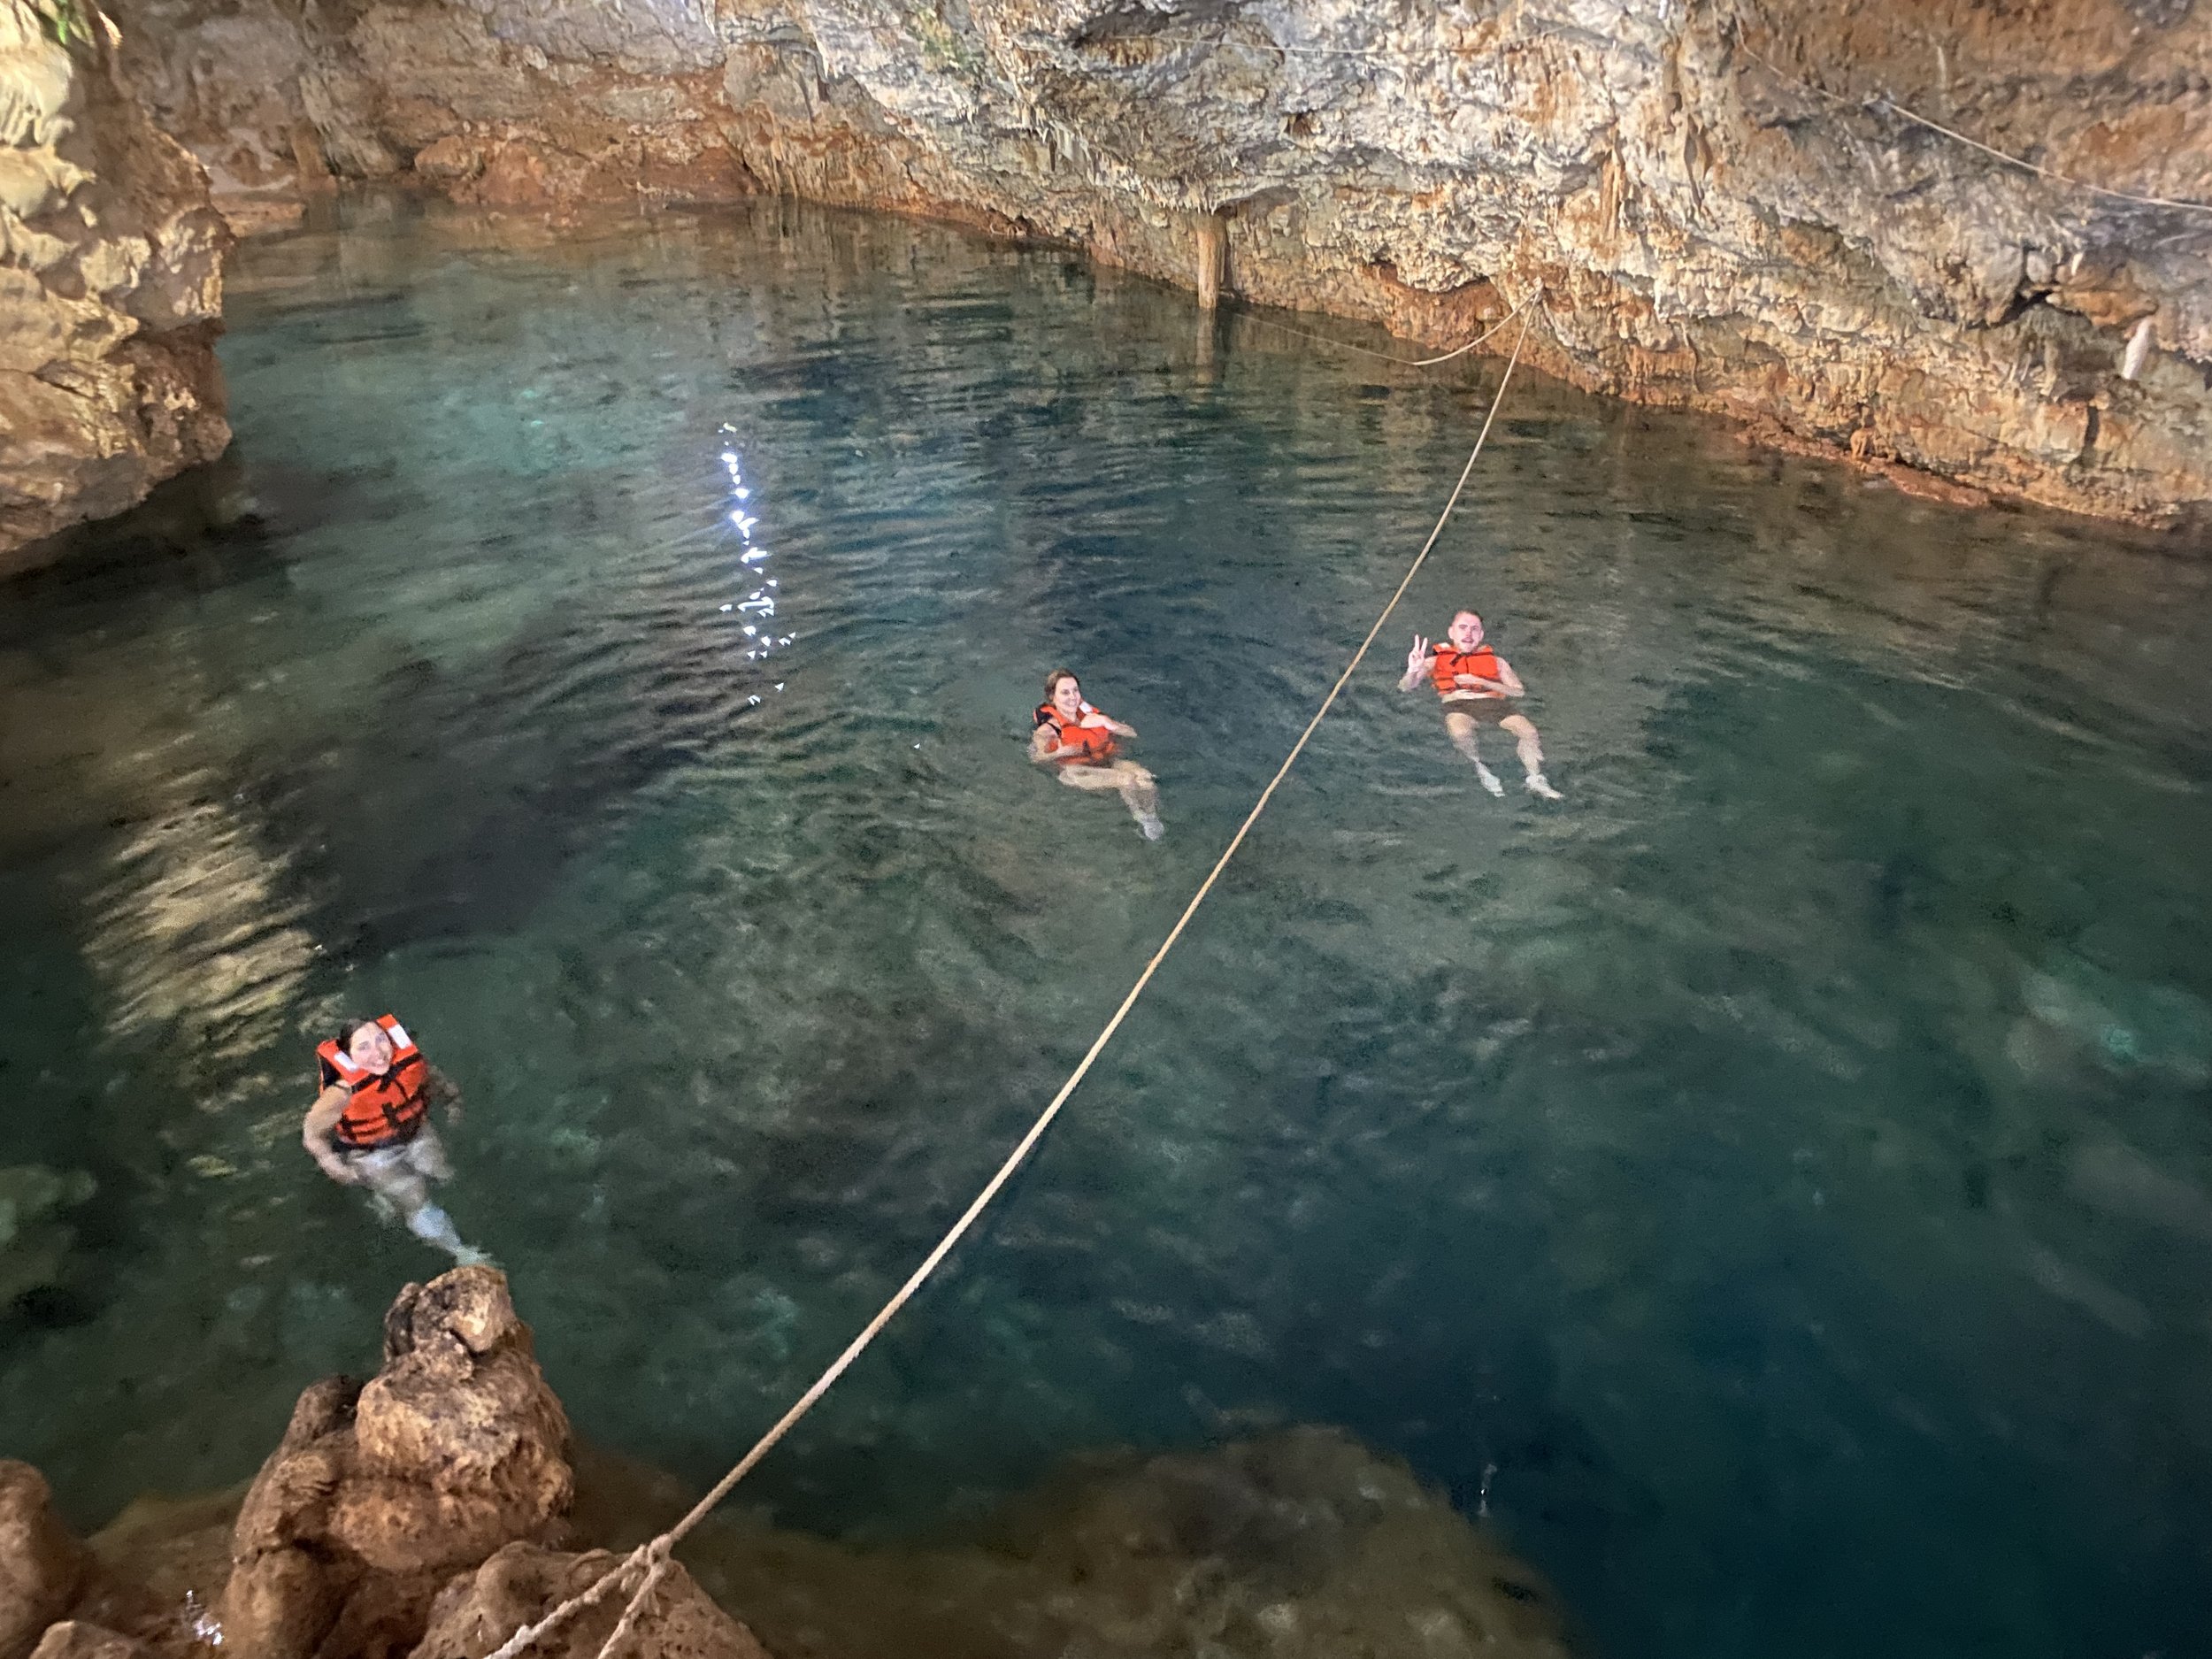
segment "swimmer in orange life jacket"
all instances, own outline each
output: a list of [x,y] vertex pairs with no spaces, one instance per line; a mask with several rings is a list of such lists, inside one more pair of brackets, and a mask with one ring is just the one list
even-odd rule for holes
[[335,1040],[318,1048],[319,1094],[303,1121],[302,1143],[327,1177],[341,1185],[363,1187],[397,1214],[412,1233],[451,1255],[463,1266],[489,1259],[461,1240],[445,1211],[431,1201],[428,1183],[447,1179],[452,1173],[442,1141],[427,1118],[431,1103],[442,1103],[449,1122],[459,1117],[459,1090],[428,1063],[396,1019],[388,1014],[378,1019],[347,1023]]
[[1494,724],[1515,739],[1529,792],[1547,801],[1562,799],[1545,777],[1539,731],[1510,702],[1524,695],[1526,688],[1511,667],[1484,641],[1483,622],[1476,613],[1463,609],[1453,617],[1446,641],[1433,646],[1417,634],[1400,689],[1410,692],[1425,680],[1433,684],[1445,705],[1445,721],[1451,743],[1474,764],[1481,785],[1494,796],[1502,796],[1503,784],[1481,760],[1477,733],[1485,724]]
[[1164,833],[1155,779],[1146,769],[1125,758],[1116,758],[1118,737],[1135,738],[1135,729],[1110,718],[1083,699],[1077,677],[1068,669],[1057,669],[1046,678],[1047,700],[1033,711],[1032,759],[1056,767],[1061,782],[1075,788],[1118,791],[1147,840],[1157,840]]

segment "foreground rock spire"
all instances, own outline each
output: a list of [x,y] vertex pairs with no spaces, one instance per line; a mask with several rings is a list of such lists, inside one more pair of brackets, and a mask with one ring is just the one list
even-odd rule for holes
[[[530,1330],[517,1316],[503,1274],[477,1266],[403,1289],[385,1318],[383,1365],[366,1385],[332,1376],[303,1391],[282,1439],[250,1485],[229,1535],[227,1581],[214,1598],[165,1594],[158,1573],[138,1578],[96,1561],[52,1516],[45,1481],[27,1465],[0,1461],[0,1659],[181,1659],[213,1649],[236,1659],[476,1659],[612,1563],[611,1555],[561,1552],[574,1494],[567,1418],[534,1360]],[[680,1659],[766,1659],[757,1644],[672,1563],[636,1632],[635,1654]],[[611,1632],[619,1605],[576,1623],[536,1650],[545,1659],[590,1659]]]

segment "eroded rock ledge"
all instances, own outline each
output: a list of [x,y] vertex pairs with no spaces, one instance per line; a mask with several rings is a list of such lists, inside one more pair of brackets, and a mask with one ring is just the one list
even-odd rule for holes
[[[2202,512],[2212,497],[2212,214],[2126,201],[2011,167],[1895,113],[1899,104],[2044,167],[2134,195],[2212,200],[2212,9],[2184,0],[2042,0],[1995,12],[1971,0],[1854,0],[1786,9],[1749,0],[1576,0],[1417,8],[1335,0],[126,0],[133,60],[165,123],[207,162],[228,211],[266,221],[337,177],[416,176],[475,203],[605,211],[762,191],[949,217],[1088,247],[1097,257],[1194,284],[1202,234],[1218,218],[1232,288],[1253,299],[1372,319],[1430,346],[1454,347],[1521,298],[1539,296],[1532,359],[1583,388],[1733,416],[1777,435],[2069,509],[2157,523]],[[2148,323],[2137,377],[2122,376],[2130,341]]]
[[[87,1546],[60,1525],[36,1470],[0,1459],[0,1659],[481,1659],[670,1524],[690,1501],[677,1481],[638,1464],[575,1446],[499,1272],[467,1267],[403,1292],[386,1318],[383,1367],[366,1385],[330,1377],[303,1393],[280,1444],[245,1489],[188,1500],[142,1497]],[[1538,1578],[1397,1466],[1330,1430],[1302,1429],[1208,1452],[1080,1459],[973,1543],[860,1549],[770,1527],[736,1508],[710,1517],[663,1576],[621,1652],[630,1659],[1005,1659],[1079,1651],[1103,1659],[1335,1659],[1354,1652],[1390,1659],[1567,1659],[1550,1595]],[[597,1659],[623,1611],[611,1597],[534,1646],[537,1659]]]
[[220,311],[221,260],[230,233],[209,205],[206,179],[192,156],[156,128],[118,77],[111,26],[85,0],[0,0],[0,572],[19,548],[81,519],[115,513],[137,503],[161,480],[219,455],[230,439],[213,343]]

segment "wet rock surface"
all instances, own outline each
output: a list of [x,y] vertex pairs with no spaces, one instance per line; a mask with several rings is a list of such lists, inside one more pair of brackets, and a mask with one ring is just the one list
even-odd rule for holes
[[153,126],[119,73],[112,27],[85,0],[0,0],[0,573],[35,557],[26,547],[79,520],[115,513],[137,503],[161,480],[219,454],[230,438],[213,342],[220,311],[221,260],[230,233],[209,205],[206,180],[191,155]]
[[[1536,305],[1529,358],[1584,388],[1734,416],[1764,436],[2078,510],[2160,522],[2212,501],[2212,214],[2135,198],[2212,201],[2212,15],[2197,7],[2062,0],[1999,16],[1966,0],[1857,0],[1779,18],[1743,0],[1693,7],[1660,0],[1394,12],[1340,0],[1239,5],[1027,0],[907,7],[872,0],[648,0],[617,9],[561,0],[493,0],[296,12],[278,0],[129,0],[131,58],[163,121],[205,160],[240,221],[267,221],[339,177],[410,177],[488,206],[604,211],[761,191],[954,217],[1010,234],[1066,239],[1103,258],[1193,285],[1217,219],[1231,288],[1251,299],[1375,319],[1422,342],[1455,347],[1525,299]],[[2032,173],[1935,131],[1931,120],[2034,164]]]

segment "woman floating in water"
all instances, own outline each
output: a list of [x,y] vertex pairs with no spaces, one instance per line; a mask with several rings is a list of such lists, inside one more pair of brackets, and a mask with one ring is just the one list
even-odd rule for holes
[[1035,710],[1031,753],[1034,761],[1057,766],[1061,782],[1072,787],[1119,792],[1147,840],[1156,840],[1164,833],[1155,780],[1147,770],[1129,760],[1115,758],[1118,737],[1135,738],[1135,730],[1106,716],[1083,699],[1079,681],[1071,671],[1058,668],[1046,678],[1047,700]]
[[449,1122],[459,1117],[459,1092],[443,1074],[429,1064],[396,1018],[349,1023],[318,1049],[319,1094],[303,1122],[303,1144],[324,1172],[338,1184],[363,1186],[399,1216],[413,1234],[450,1254],[462,1265],[481,1263],[488,1258],[462,1241],[446,1213],[431,1201],[428,1182],[446,1180],[451,1172],[442,1141],[427,1118],[433,1100],[442,1103]]
[[1417,634],[1400,687],[1411,692],[1425,679],[1432,681],[1446,706],[1445,723],[1452,744],[1474,764],[1481,785],[1494,796],[1502,796],[1504,785],[1480,758],[1477,733],[1482,725],[1494,724],[1515,739],[1529,792],[1548,801],[1562,798],[1544,777],[1542,751],[1538,729],[1510,703],[1525,694],[1525,687],[1508,663],[1485,643],[1482,619],[1471,611],[1462,610],[1452,618],[1447,641],[1433,647]]

